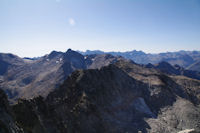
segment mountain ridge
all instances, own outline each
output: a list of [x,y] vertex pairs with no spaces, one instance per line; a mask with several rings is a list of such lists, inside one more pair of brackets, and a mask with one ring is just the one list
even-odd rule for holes
[[[179,66],[173,66],[166,62],[161,62],[158,64],[153,64],[143,65],[135,63],[134,61],[125,59],[119,56],[117,57],[110,54],[96,55],[88,55],[84,56],[70,49],[65,54],[53,51],[49,54],[42,57],[36,61],[25,62],[25,66],[16,67],[15,70],[27,70],[25,71],[16,71],[19,73],[14,73],[15,77],[7,78],[11,81],[16,81],[15,78],[22,75],[24,77],[23,73],[27,74],[32,68],[41,68],[33,73],[46,75],[42,72],[50,72],[46,78],[51,80],[44,81],[45,77],[36,77],[36,79],[41,78],[39,85],[47,84],[47,86],[43,86],[47,96],[39,96],[41,90],[25,89],[28,92],[38,94],[28,98],[20,97],[14,105],[10,106],[4,93],[0,90],[0,100],[3,104],[0,103],[0,109],[4,112],[0,120],[0,128],[5,132],[12,133],[9,129],[15,128],[15,133],[50,133],[81,132],[85,133],[92,132],[104,132],[108,133],[115,132],[133,132],[152,133],[156,132],[161,133],[176,133],[180,131],[190,129],[200,132],[200,80],[185,77],[182,73],[185,69]],[[48,86],[56,84],[58,80],[60,83],[50,91]],[[24,84],[34,83],[25,78]],[[11,73],[13,68],[8,69]],[[18,92],[24,95],[27,92],[23,93]],[[28,64],[32,67],[27,67]],[[60,81],[62,77],[63,82]],[[53,80],[54,83],[50,84]]]
[[[49,93],[56,88],[74,71],[78,69],[94,69],[98,68],[99,70],[102,66],[106,66],[112,64],[120,60],[125,60],[125,58],[121,56],[117,55],[113,56],[112,54],[101,54],[83,55],[75,51],[69,49],[65,52],[53,51],[46,55],[36,59],[24,59],[14,55],[10,54],[0,54],[0,65],[2,66],[0,72],[0,85],[6,92],[11,100],[14,102],[19,98],[31,98],[35,96],[41,95],[46,97]],[[151,64],[144,65],[146,67],[158,69],[165,73],[169,74],[182,75],[192,78],[196,79],[200,79],[200,73],[195,71],[191,71],[183,68],[183,67],[177,65],[173,65],[165,63],[165,65],[161,67],[161,66],[165,61],[157,63],[160,65],[156,66]],[[196,56],[199,53],[185,51],[179,51],[185,53],[195,53]],[[139,57],[140,53],[145,54],[141,51],[134,51],[137,52]],[[194,57],[198,59],[198,56]]]
[[108,65],[122,58],[116,57],[109,55],[98,55],[84,56],[77,52],[70,49],[68,49],[65,53],[61,52],[53,51],[51,53],[39,58],[35,60],[23,59],[16,56],[12,56],[13,59],[6,59],[11,56],[8,54],[3,54],[6,58],[0,58],[0,65],[5,67],[1,68],[0,83],[1,88],[5,90],[9,97],[15,101],[19,98],[29,98],[40,95],[47,96],[49,92],[53,90],[59,86],[67,77],[69,75],[74,71],[78,69],[88,69],[88,68],[92,69],[99,68],[103,66]]
[[[35,98],[29,101],[23,100],[13,106],[14,112],[17,117],[16,121],[21,123],[25,130],[35,131],[45,133],[83,132],[137,132],[142,131],[142,133],[160,132],[165,133],[176,133],[179,131],[191,128],[198,132],[200,131],[199,119],[200,117],[200,111],[197,106],[200,104],[200,93],[198,92],[200,83],[200,80],[194,80],[184,77],[174,76],[170,76],[154,69],[145,68],[130,61],[121,60],[113,64],[97,69],[80,70],[74,71],[60,87],[49,94],[46,99],[40,98]],[[23,117],[31,113],[35,121],[27,123],[25,118]],[[194,85],[190,89],[182,83]],[[20,113],[22,109],[24,112]]]
[[127,59],[130,59],[139,64],[147,64],[149,63],[154,64],[158,63],[162,61],[166,61],[171,64],[174,65],[178,64],[179,65],[185,68],[192,64],[200,59],[200,51],[185,51],[183,50],[175,52],[165,52],[156,54],[146,53],[142,51],[136,51],[136,50],[124,52],[105,52],[98,50],[91,51],[89,50],[84,51],[86,52],[77,51],[84,55],[91,54],[105,54],[105,53],[113,55],[118,55],[123,57]]

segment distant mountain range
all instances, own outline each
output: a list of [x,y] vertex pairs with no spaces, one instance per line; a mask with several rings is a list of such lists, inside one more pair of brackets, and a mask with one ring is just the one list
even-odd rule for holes
[[175,65],[173,66],[167,62],[161,61],[163,62],[159,62],[158,64],[151,65],[153,64],[148,63],[150,64],[145,65],[146,68],[154,68],[161,71],[162,72],[167,73],[165,74],[176,75],[180,75],[185,76],[191,78],[200,80],[200,72],[198,71],[189,70],[185,69],[184,68],[179,66],[180,65]]
[[[185,130],[197,132],[200,132],[200,111],[199,107],[200,103],[200,80],[196,80],[179,75],[173,75],[167,74],[155,68],[147,68],[143,65],[139,65],[129,60],[121,59],[107,66],[96,69],[79,70],[72,72],[64,82],[56,89],[49,93],[46,98],[38,97],[27,100],[20,99],[17,104],[10,106],[4,93],[0,90],[0,107],[1,113],[0,122],[0,131],[8,133],[75,133],[111,133],[115,132],[124,133],[136,133],[140,132],[145,133],[177,133],[180,131]],[[76,57],[83,57],[73,51],[69,50],[64,54],[71,63],[67,63],[66,68],[72,63],[73,64],[69,68],[87,66],[87,64],[83,65],[78,63]],[[61,54],[61,53],[54,52],[42,58],[51,60]],[[111,56],[104,55],[103,58],[107,59],[114,58]],[[47,84],[51,82],[45,81],[40,84]],[[169,66],[161,63],[161,67]],[[71,59],[67,56],[72,54]],[[90,58],[95,60],[93,57]]]
[[[198,63],[194,64],[193,61],[199,59],[198,52],[185,52],[154,55],[158,57],[167,54],[170,59],[164,58],[168,61],[161,61],[157,63],[137,64],[131,59],[127,59],[117,54],[96,52],[83,55],[75,51],[69,49],[65,52],[52,51],[50,54],[34,59],[26,58],[21,58],[15,55],[0,53],[0,133],[81,133],[111,133],[115,132],[124,133],[128,132],[133,133],[176,133],[180,131],[187,131],[200,132],[200,72],[188,69],[174,63],[178,61],[185,64],[192,68],[198,68]],[[192,59],[191,65],[189,63],[190,59]]]
[[61,52],[53,51],[49,54],[44,56],[37,59],[20,58],[20,57],[10,54],[0,54],[0,86],[8,95],[10,99],[15,100],[19,98],[30,98],[41,95],[45,97],[53,90],[59,86],[67,77],[70,74],[74,71],[80,69],[93,69],[108,65],[121,59],[121,58],[110,55],[94,55],[84,56],[70,49],[65,53]]
[[[45,97],[52,91],[56,88],[60,86],[69,75],[74,71],[80,69],[95,69],[112,64],[120,60],[125,60],[126,57],[132,60],[142,58],[146,56],[150,59],[150,56],[159,57],[161,61],[161,56],[168,55],[164,58],[172,64],[170,64],[165,61],[160,62],[156,64],[147,63],[144,67],[149,68],[153,68],[165,73],[173,75],[181,75],[195,79],[200,79],[200,72],[196,71],[198,68],[199,63],[193,63],[194,60],[198,60],[198,56],[199,52],[188,52],[184,51],[173,53],[166,53],[155,55],[150,54],[146,54],[140,51],[124,52],[125,53],[115,52],[105,53],[101,51],[87,51],[81,54],[70,49],[65,52],[61,52],[53,51],[49,54],[38,58],[21,58],[15,55],[11,54],[0,54],[0,86],[8,95],[10,100],[14,102],[19,98],[30,98],[41,95]],[[174,62],[180,60],[185,62],[190,67],[184,68],[178,65],[172,65],[173,63],[166,57],[172,57],[173,54],[174,64],[179,64]],[[190,65],[184,57],[190,58],[192,61]],[[188,71],[187,68],[193,69]],[[158,62],[159,60],[155,61]]]
[[[84,55],[99,54],[110,54],[116,56],[121,56],[127,59],[130,59],[139,64],[149,64],[147,63],[155,64],[160,62],[163,61],[167,62],[173,65],[177,65],[176,64],[187,69],[195,70],[196,71],[200,71],[200,67],[198,62],[200,62],[200,51],[186,51],[170,52],[155,54],[149,54],[145,53],[142,51],[136,51],[136,50],[125,52],[105,52],[97,50],[92,51],[88,50],[84,52],[78,51],[79,52]],[[189,66],[193,64],[194,64],[192,68],[192,66]]]

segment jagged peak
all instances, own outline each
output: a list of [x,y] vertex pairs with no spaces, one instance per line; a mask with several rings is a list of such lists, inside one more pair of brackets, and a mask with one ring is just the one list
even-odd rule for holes
[[69,48],[66,52],[72,52],[73,50]]
[[71,49],[69,49],[64,53],[67,54],[74,54],[83,55],[78,52]]
[[52,59],[53,58],[59,55],[62,55],[63,53],[64,52],[52,51],[48,56],[48,58]]
[[[68,49],[64,54],[64,60],[78,59],[80,59],[83,61],[84,60],[84,56],[78,52],[70,49]],[[81,60],[79,60],[79,61],[80,61]],[[78,62],[77,61],[77,63],[78,63]]]

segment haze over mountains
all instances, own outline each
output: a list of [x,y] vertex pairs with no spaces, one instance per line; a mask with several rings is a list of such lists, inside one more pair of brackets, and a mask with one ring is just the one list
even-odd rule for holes
[[[143,51],[136,51],[136,50],[125,52],[105,52],[97,50],[92,51],[88,50],[84,52],[79,52],[84,55],[97,54],[108,54],[121,56],[125,58],[130,59],[139,64],[147,64],[149,63],[154,64],[158,63],[162,61],[165,61],[173,65],[178,65],[185,68],[191,68],[190,65],[192,65],[192,64],[200,61],[200,51],[184,51],[184,50],[176,52],[170,52],[155,54],[144,53]],[[200,69],[191,69],[193,70],[200,71]]]
[[[200,72],[186,69],[200,58],[199,51],[189,52],[183,51],[172,53],[166,53],[155,55],[135,51],[124,53],[97,53],[100,51],[92,51],[81,54],[68,48],[67,52],[62,52],[52,51],[51,53],[36,59],[21,58],[12,54],[0,54],[0,88],[5,91],[0,91],[0,133],[75,133],[73,132],[88,133],[103,132],[110,133],[114,132],[147,133],[176,133],[183,130],[191,130],[196,132],[200,132]],[[137,61],[148,61],[141,64],[134,63]],[[9,105],[8,99],[13,105]]]

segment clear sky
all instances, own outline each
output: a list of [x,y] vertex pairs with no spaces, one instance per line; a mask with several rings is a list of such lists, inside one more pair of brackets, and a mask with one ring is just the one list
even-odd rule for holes
[[119,51],[142,50],[145,52],[156,53],[160,52],[184,50],[200,50],[200,0],[0,0],[0,52],[8,52],[16,54],[23,57],[27,56],[31,57],[36,56],[40,56],[48,53],[53,50],[65,51],[69,48],[83,51],[87,49],[93,50],[97,49],[107,51]]

